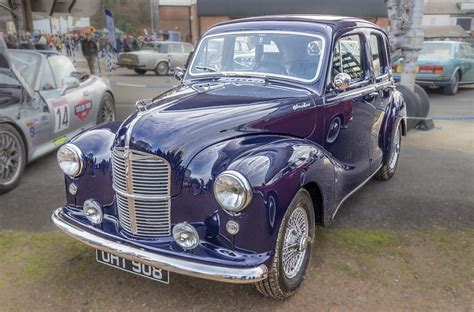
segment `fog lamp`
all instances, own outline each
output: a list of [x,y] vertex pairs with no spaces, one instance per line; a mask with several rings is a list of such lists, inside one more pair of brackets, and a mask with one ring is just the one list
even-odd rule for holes
[[191,225],[185,222],[181,223],[175,225],[173,229],[173,237],[177,244],[183,248],[187,250],[196,248],[199,243],[199,237],[197,232],[195,228]]
[[86,217],[92,224],[97,225],[101,223],[102,223],[103,218],[103,214],[101,205],[96,201],[92,199],[89,199],[84,202],[83,208],[83,212]]
[[76,184],[72,182],[72,184],[71,182],[69,186],[68,190],[69,188],[69,193],[72,195],[76,195],[78,190],[78,188]]
[[239,223],[233,220],[229,220],[226,224],[226,229],[228,233],[232,235],[236,235],[239,231],[240,228]]

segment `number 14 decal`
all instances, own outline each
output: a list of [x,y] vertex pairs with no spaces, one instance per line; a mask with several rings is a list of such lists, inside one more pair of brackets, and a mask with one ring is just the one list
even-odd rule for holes
[[63,102],[55,103],[53,104],[54,110],[55,127],[54,132],[59,132],[69,127],[69,109],[66,101]]

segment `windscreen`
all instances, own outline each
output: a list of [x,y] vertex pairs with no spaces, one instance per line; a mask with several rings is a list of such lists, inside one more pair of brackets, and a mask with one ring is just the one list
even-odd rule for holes
[[253,74],[272,77],[279,77],[307,81],[315,81],[319,75],[324,50],[325,42],[321,35],[284,32],[260,32],[245,32],[211,35],[203,39],[198,48],[192,63],[190,72],[190,76],[216,75],[216,73]]

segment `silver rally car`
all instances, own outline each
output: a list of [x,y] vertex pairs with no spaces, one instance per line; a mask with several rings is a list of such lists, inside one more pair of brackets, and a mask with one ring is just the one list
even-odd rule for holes
[[0,194],[7,192],[15,187],[19,181],[26,164],[52,151],[82,131],[99,123],[115,120],[115,101],[108,79],[77,72],[72,62],[66,57],[52,51],[28,50],[7,50],[4,40],[0,38]]

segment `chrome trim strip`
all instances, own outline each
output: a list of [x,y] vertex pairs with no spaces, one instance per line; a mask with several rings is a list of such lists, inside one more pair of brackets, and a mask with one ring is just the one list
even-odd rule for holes
[[[132,155],[130,150],[126,150],[123,155],[125,168],[126,188],[128,194],[133,194],[133,180]],[[134,197],[127,196],[128,209],[130,222],[130,227],[132,234],[137,234],[137,226],[135,208],[135,201]]]
[[333,97],[327,98],[326,96],[326,103],[332,103],[332,102],[344,100],[361,96],[367,93],[367,94],[376,90],[376,89],[375,85],[371,84],[367,86],[362,88],[356,89],[349,91],[343,92]]
[[383,165],[380,165],[377,170],[376,169],[372,175],[371,175],[358,186],[345,196],[338,205],[336,209],[331,218],[334,219],[335,216],[342,204],[352,195],[356,192],[369,181],[370,181],[375,174],[379,171],[382,166]]
[[151,196],[145,195],[139,195],[131,194],[124,192],[120,190],[113,184],[113,190],[120,195],[125,197],[129,197],[146,201],[168,200],[172,197],[168,195]]
[[117,241],[105,234],[89,232],[87,228],[69,219],[62,212],[63,208],[58,208],[53,213],[51,219],[56,226],[70,236],[93,248],[100,250],[134,261],[146,264],[176,273],[206,279],[224,282],[241,284],[254,283],[266,279],[268,275],[268,268],[263,264],[255,267],[243,268],[219,266],[190,261],[166,256],[154,253],[126,244]]

